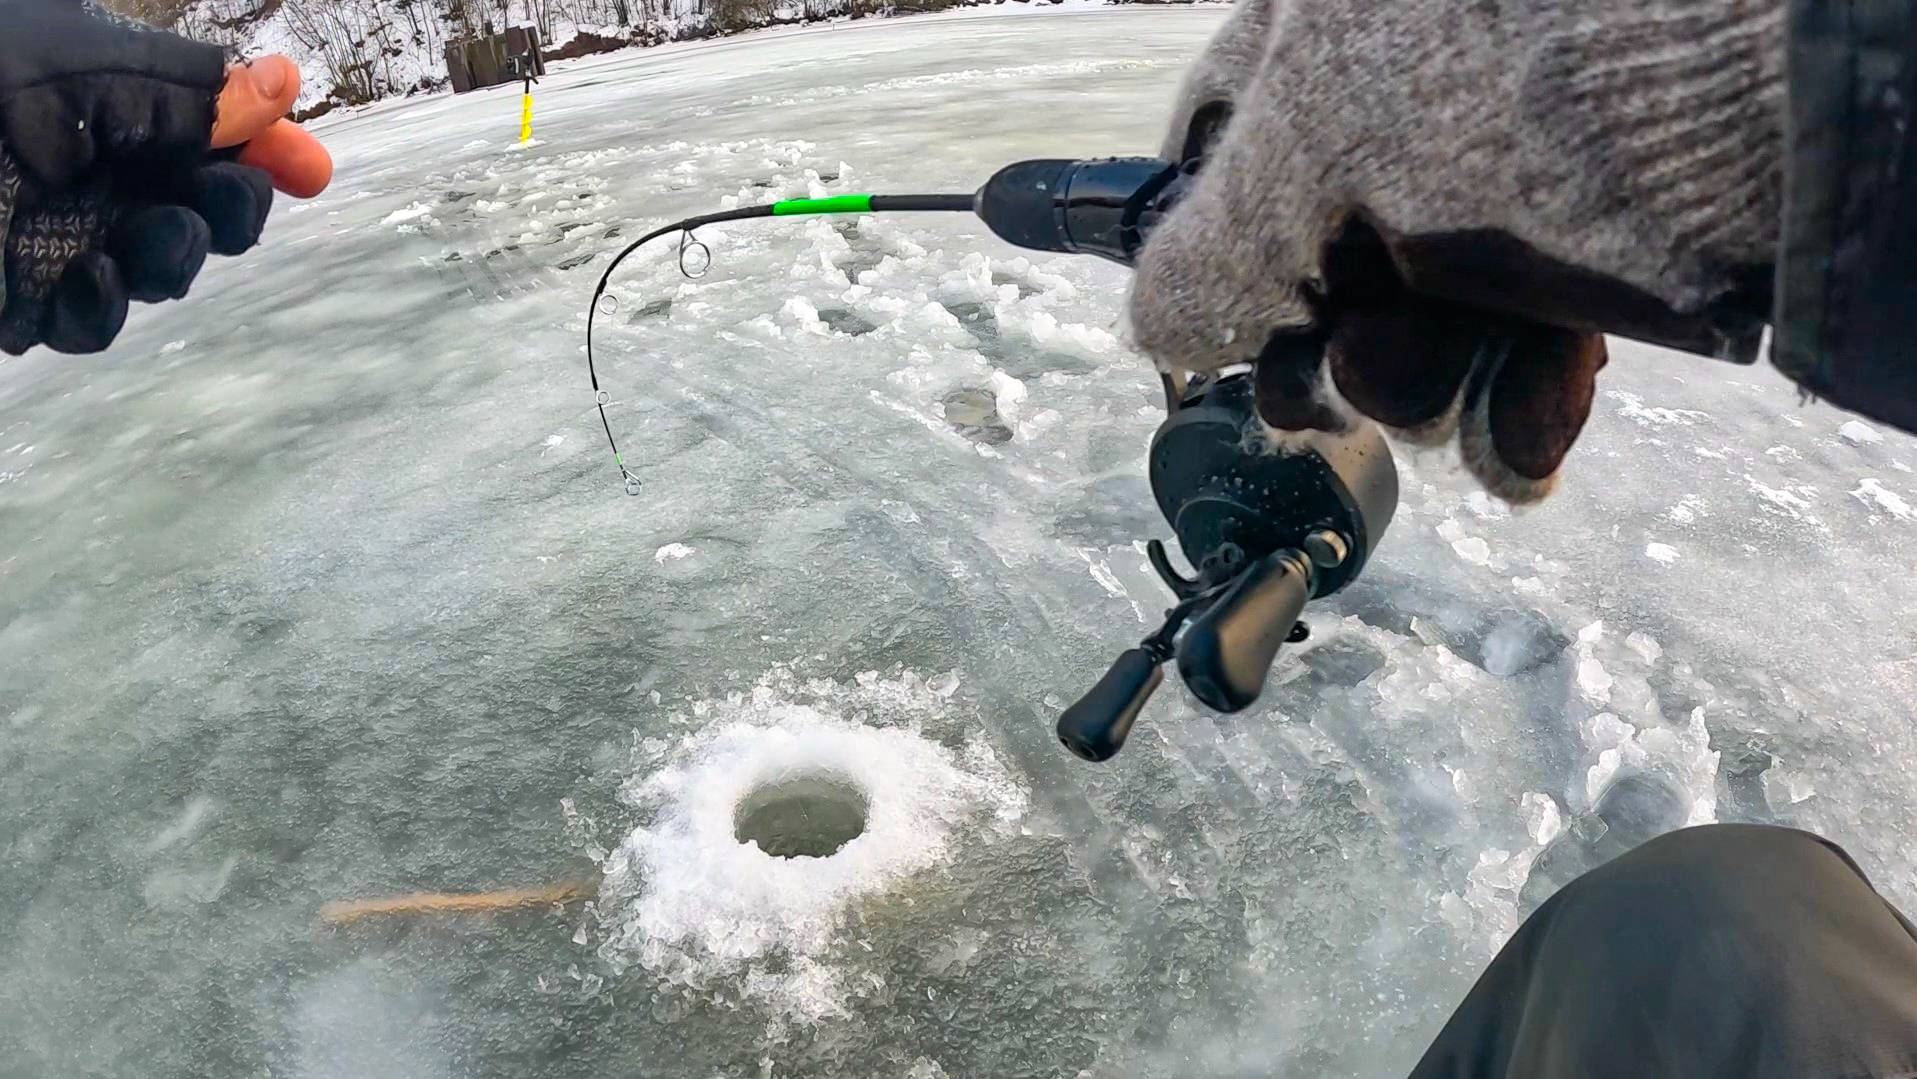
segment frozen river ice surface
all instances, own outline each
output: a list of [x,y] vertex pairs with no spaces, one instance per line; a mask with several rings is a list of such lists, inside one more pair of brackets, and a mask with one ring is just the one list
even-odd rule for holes
[[[1362,580],[1309,612],[1312,640],[1284,654],[1258,707],[1219,718],[1164,690],[1119,759],[1093,768],[1054,744],[1051,722],[1167,605],[1141,544],[1167,534],[1144,481],[1144,448],[1163,411],[1150,367],[1122,344],[1123,270],[1092,259],[1022,255],[956,214],[754,222],[703,229],[713,272],[687,282],[665,247],[628,260],[596,339],[615,432],[644,487],[625,496],[592,407],[582,352],[586,297],[612,251],[647,228],[726,205],[840,192],[970,190],[1006,161],[1152,151],[1183,66],[1224,16],[1208,7],[872,20],[557,64],[537,90],[537,144],[517,148],[514,88],[388,104],[320,125],[341,166],[324,198],[278,209],[259,251],[209,265],[190,302],[141,309],[105,356],[28,355],[0,366],[0,1077],[1402,1075],[1528,906],[1609,847],[1686,822],[1757,819],[1815,828],[1845,845],[1893,901],[1917,907],[1913,624],[1917,441],[1800,399],[1777,375],[1619,343],[1560,494],[1523,514],[1486,499],[1445,455],[1400,455],[1403,504]],[[544,886],[584,880],[593,902],[507,914],[316,923],[323,903],[360,897]],[[1651,793],[1619,813],[1594,809],[1619,780]]]

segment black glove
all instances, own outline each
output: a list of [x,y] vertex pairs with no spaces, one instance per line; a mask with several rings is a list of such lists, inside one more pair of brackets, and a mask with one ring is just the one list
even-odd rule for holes
[[17,355],[39,342],[64,353],[106,349],[124,324],[129,299],[151,302],[184,296],[209,251],[236,255],[256,244],[272,201],[272,181],[260,170],[209,157],[208,145],[227,66],[222,49],[128,23],[72,0],[0,0],[0,187],[0,231],[4,231],[4,298],[0,300],[0,350]]

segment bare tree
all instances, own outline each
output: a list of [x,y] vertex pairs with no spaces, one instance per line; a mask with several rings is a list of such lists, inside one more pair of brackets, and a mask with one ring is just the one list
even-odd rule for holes
[[301,45],[319,55],[333,83],[337,99],[350,104],[374,100],[386,93],[406,89],[393,84],[384,33],[389,22],[382,0],[282,0],[287,28]]

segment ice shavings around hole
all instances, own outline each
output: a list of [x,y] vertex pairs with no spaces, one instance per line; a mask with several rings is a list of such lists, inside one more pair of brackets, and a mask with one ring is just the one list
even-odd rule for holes
[[[952,747],[922,735],[920,725],[953,710],[954,679],[863,675],[853,685],[800,681],[776,670],[751,691],[692,706],[699,729],[672,742],[648,738],[634,753],[638,770],[621,795],[647,817],[608,859],[602,896],[607,934],[599,953],[617,971],[638,965],[669,985],[756,1000],[785,1021],[814,1022],[848,1014],[848,1002],[871,986],[846,919],[859,902],[911,888],[920,876],[952,858],[958,846],[1001,838],[1025,812],[1026,797],[987,745],[974,740]],[[735,808],[753,790],[794,774],[827,773],[862,791],[867,801],[866,830],[830,857],[780,859],[735,839]]]

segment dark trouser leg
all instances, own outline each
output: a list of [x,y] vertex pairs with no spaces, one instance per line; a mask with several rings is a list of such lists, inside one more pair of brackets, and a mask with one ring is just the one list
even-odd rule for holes
[[1714,825],[1668,833],[1571,882],[1533,914],[1499,953],[1413,1072],[1412,1079],[1567,1079],[1885,1077],[1917,1075],[1917,931],[1878,895],[1840,847],[1805,832],[1754,825]]

